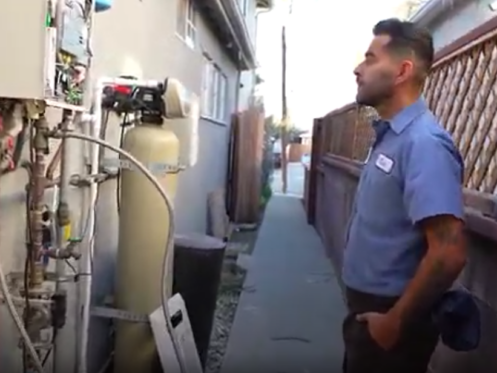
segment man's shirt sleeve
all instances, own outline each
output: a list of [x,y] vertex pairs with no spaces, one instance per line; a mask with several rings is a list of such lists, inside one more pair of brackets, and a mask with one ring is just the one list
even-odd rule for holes
[[463,164],[459,154],[450,140],[431,135],[425,135],[414,139],[407,152],[404,164],[404,185],[403,200],[409,217],[415,225],[424,219],[440,215],[451,215],[464,220],[463,190],[462,186],[463,174]]

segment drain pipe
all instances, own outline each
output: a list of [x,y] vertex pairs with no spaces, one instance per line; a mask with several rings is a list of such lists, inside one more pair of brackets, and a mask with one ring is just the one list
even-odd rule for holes
[[[78,263],[78,272],[85,275],[81,277],[78,285],[77,306],[77,340],[75,366],[75,372],[80,373],[87,373],[88,369],[88,351],[90,319],[93,268],[94,246],[96,225],[96,206],[98,194],[98,187],[97,180],[91,179],[90,190],[88,200],[85,194],[82,215],[85,221],[81,225],[82,239],[84,243],[81,250],[81,257]],[[91,35],[94,28],[94,20],[95,10],[93,6],[88,17],[88,33],[86,43],[87,53],[89,57],[86,70],[83,93],[83,105],[91,109],[93,94],[92,80],[93,76],[92,71],[92,62],[93,48]],[[92,146],[86,142],[82,144],[84,156],[84,162],[85,170],[89,170],[90,175],[95,175],[99,173],[99,166],[98,155],[100,147],[97,145]],[[100,124],[100,122],[94,123],[92,115],[80,115],[81,129],[84,135],[99,136],[100,128],[94,128]],[[95,154],[98,158],[95,164]]]
[[[91,315],[90,313],[93,273],[93,264],[95,244],[96,216],[96,208],[99,186],[97,181],[93,180],[90,186],[90,191],[88,212],[89,216],[87,222],[88,229],[86,233],[87,247],[82,258],[80,266],[80,271],[85,274],[81,280],[81,307],[80,344],[78,354],[78,373],[88,373],[87,361],[88,355],[89,333]],[[90,123],[90,136],[96,138],[100,138],[101,126],[101,120],[95,120],[95,118],[100,118],[102,114],[101,104],[103,87],[102,84],[96,84],[94,92],[93,113]],[[90,174],[95,175],[99,174],[100,145],[96,144],[92,144],[90,151]]]

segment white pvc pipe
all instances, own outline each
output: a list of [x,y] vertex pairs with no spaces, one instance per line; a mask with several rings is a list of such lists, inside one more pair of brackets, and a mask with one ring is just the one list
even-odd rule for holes
[[[88,215],[87,223],[88,228],[86,232],[87,248],[82,251],[82,256],[79,262],[79,272],[84,274],[80,279],[80,292],[81,316],[79,348],[78,359],[78,373],[88,373],[88,367],[87,361],[88,355],[89,332],[91,317],[90,311],[91,303],[91,294],[93,270],[93,265],[95,238],[96,208],[98,193],[98,183],[93,179],[90,188],[89,204],[87,213]],[[94,175],[99,173],[99,158],[100,146],[97,144],[92,144],[90,151],[90,174]],[[90,124],[90,136],[99,138],[100,132],[101,121],[93,118]],[[94,108],[96,116],[101,113],[100,104],[98,108]],[[96,97],[101,97],[101,93],[97,96],[95,91]]]
[[[154,80],[139,80],[120,78],[103,77],[99,79],[96,85],[97,87],[101,87],[101,92],[105,86],[116,85],[120,85],[137,86],[145,88],[154,88],[165,82]],[[94,102],[97,102],[96,97]],[[100,102],[101,104],[101,97]]]

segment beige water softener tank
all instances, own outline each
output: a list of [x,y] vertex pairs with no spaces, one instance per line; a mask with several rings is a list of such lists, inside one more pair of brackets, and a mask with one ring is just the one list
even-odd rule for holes
[[[161,306],[161,279],[163,260],[165,254],[169,220],[174,218],[168,214],[166,206],[160,195],[153,186],[139,171],[123,170],[122,175],[120,222],[119,223],[119,242],[117,263],[116,306],[120,309],[146,316]],[[119,373],[125,372],[136,373],[157,371],[158,358],[150,325],[123,321],[117,323],[114,372]],[[174,133],[159,125],[140,124],[128,131],[125,136],[123,148],[149,168],[154,168],[158,165],[177,165],[179,157],[179,141]],[[181,100],[178,82],[170,86],[169,99],[165,94],[166,111],[173,117],[182,118],[187,114],[183,112],[183,106],[179,104]],[[175,196],[177,187],[177,174],[170,174],[155,175],[172,200]],[[172,268],[167,268],[170,275],[167,287],[170,295],[172,284]]]
[[[117,263],[116,306],[120,309],[147,316],[161,305],[161,276],[168,232],[169,216],[165,203],[153,185],[138,171],[122,170],[121,205],[119,223],[119,242]],[[156,354],[155,345],[149,324],[119,321],[116,333],[115,362],[115,372],[153,372],[154,369],[150,367]],[[179,142],[173,133],[154,125],[140,125],[129,130],[124,139],[124,149],[144,164],[163,163],[175,164],[178,158]],[[167,174],[157,178],[170,197],[174,198],[176,192],[177,174]]]

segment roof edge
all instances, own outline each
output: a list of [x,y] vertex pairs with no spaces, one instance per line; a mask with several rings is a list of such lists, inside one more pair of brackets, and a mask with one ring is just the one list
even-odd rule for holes
[[429,0],[419,8],[408,20],[424,27],[428,26],[436,19],[444,13],[451,10],[451,9],[460,4],[463,0]]
[[274,6],[274,1],[276,0],[256,0],[256,4],[257,8],[268,9],[272,9]]

